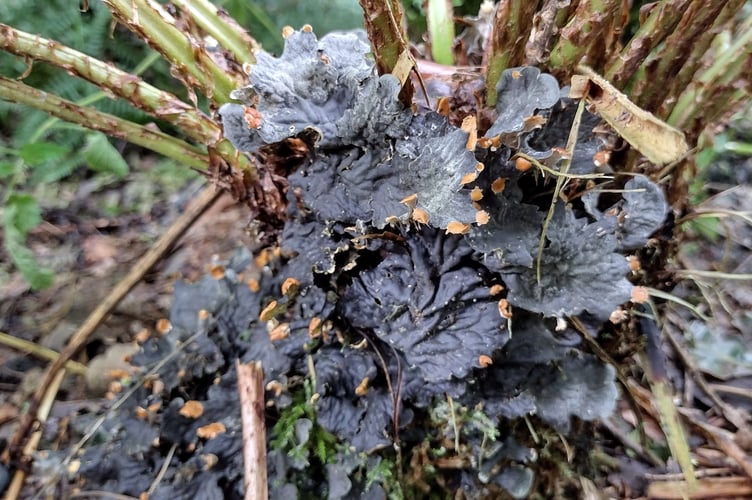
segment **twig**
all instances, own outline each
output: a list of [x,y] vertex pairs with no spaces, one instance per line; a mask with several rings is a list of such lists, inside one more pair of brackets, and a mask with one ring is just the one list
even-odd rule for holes
[[157,475],[147,491],[147,495],[152,495],[156,490],[166,473],[169,468],[172,458],[177,448],[177,443],[174,443],[169,450],[159,471]]
[[613,422],[609,419],[605,419],[600,422],[607,430],[627,448],[631,450],[644,460],[654,466],[661,468],[665,466],[665,465],[655,453],[644,447],[632,439]]
[[[65,375],[65,369],[59,369],[53,376],[47,385],[41,386],[49,389],[44,398],[39,402],[36,412],[36,420],[39,424],[24,446],[22,463],[29,466],[31,459],[31,455],[36,449],[42,437],[43,431],[43,422],[45,422],[49,415],[54,402],[55,396],[61,385]],[[15,472],[12,480],[5,494],[5,500],[16,500],[19,496],[26,477],[25,467],[19,467]],[[30,411],[26,416],[31,415]]]
[[[636,424],[641,443],[645,446],[646,451],[648,442],[643,423],[644,416],[636,397],[632,391],[628,380],[616,362],[592,336],[579,318],[570,316],[569,320],[572,325],[583,337],[583,338],[598,357],[605,363],[607,363],[614,367],[617,379],[623,387],[630,405],[637,419]],[[646,452],[646,454],[650,453],[650,461],[662,465],[662,462],[651,452]]]
[[[54,361],[60,355],[55,351],[39,345],[0,331],[0,343],[15,349],[49,361]],[[70,372],[76,375],[85,375],[87,370],[87,366],[76,361],[71,360],[66,363],[65,368]]]
[[135,497],[105,491],[93,490],[89,491],[83,491],[72,494],[69,498],[72,499],[79,499],[98,498],[116,500],[139,500]]
[[395,386],[392,381],[386,361],[377,344],[373,339],[366,337],[380,361],[385,377],[389,394],[392,399],[393,404],[392,413],[394,438],[393,445],[396,453],[398,466],[397,469],[398,481],[401,485],[403,478],[402,457],[402,453],[399,430],[400,426],[400,412],[402,397],[402,389],[403,385],[402,374],[402,368],[399,355],[396,350],[391,344],[387,344],[390,348],[394,357],[397,366],[396,383],[396,391],[394,390]]
[[752,483],[748,478],[740,477],[717,477],[717,478],[698,480],[696,489],[691,489],[685,481],[661,481],[653,482],[648,486],[647,497],[653,499],[670,500],[701,499],[722,498],[748,498],[752,493]]
[[266,432],[264,414],[265,409],[263,381],[264,377],[261,362],[257,361],[246,364],[236,361],[238,388],[241,408],[242,437],[244,464],[245,490],[244,499],[249,500],[267,500],[268,494],[266,459]]
[[693,413],[698,413],[683,408],[679,408],[679,412],[685,416],[689,421],[693,425],[702,431],[706,436],[711,437],[720,450],[737,463],[748,477],[752,479],[752,462],[748,454],[737,445],[734,440],[733,434],[728,431],[699,420]]
[[[733,473],[733,469],[728,467],[717,467],[715,468],[709,468],[697,470],[695,473],[695,477],[699,479],[716,476],[729,476]],[[651,481],[677,481],[683,479],[683,474],[679,473],[669,473],[661,474],[645,473],[644,478]]]
[[749,391],[749,389],[742,387],[737,387],[728,385],[720,384],[709,384],[708,386],[717,392],[722,393],[728,394],[734,396],[748,399],[752,399],[752,392]]
[[702,390],[706,393],[721,412],[726,419],[738,429],[748,429],[749,425],[741,412],[727,404],[708,383],[691,355],[682,344],[677,337],[677,331],[668,323],[681,324],[681,319],[671,312],[667,312],[663,327],[663,331],[682,361],[685,367],[692,377]]
[[[222,192],[212,187],[207,187],[154,245],[136,264],[131,270],[89,316],[82,326],[76,331],[56,360],[49,365],[32,399],[28,410],[12,439],[9,449],[16,459],[21,461],[29,455],[28,446],[18,457],[21,447],[35,422],[43,423],[48,416],[42,413],[41,403],[54,398],[59,387],[52,383],[64,374],[64,366],[85,344],[89,337],[119,303],[140,280],[149,269],[161,259],[201,214],[205,212],[220,196]],[[16,498],[7,496],[8,500]]]
[[639,327],[646,340],[644,369],[653,395],[653,401],[658,413],[663,430],[672,456],[679,464],[691,491],[695,488],[697,482],[694,471],[689,444],[680,420],[677,407],[673,400],[667,369],[665,357],[661,349],[660,340],[661,332],[658,325],[655,312],[653,318],[647,315],[647,306],[639,303],[636,308],[645,314],[639,316]]

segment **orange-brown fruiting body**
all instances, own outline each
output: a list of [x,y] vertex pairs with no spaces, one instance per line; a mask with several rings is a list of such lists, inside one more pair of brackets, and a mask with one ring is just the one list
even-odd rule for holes
[[259,319],[262,321],[270,321],[275,315],[278,304],[277,300],[273,300],[260,312]]
[[424,210],[420,208],[415,208],[412,213],[411,216],[414,221],[423,224],[428,224],[429,217],[428,213]]
[[318,338],[321,334],[322,320],[318,317],[314,317],[309,321],[308,330],[309,336],[312,338]]
[[360,383],[356,388],[355,390],[355,394],[362,397],[366,395],[368,391],[369,381],[369,377],[364,377]]
[[595,153],[593,157],[593,162],[597,168],[608,164],[610,160],[611,153],[607,150],[603,150]]
[[479,143],[480,147],[494,150],[498,148],[501,144],[501,136],[496,136],[491,138],[480,138]]
[[477,172],[469,172],[463,176],[461,180],[461,184],[465,185],[473,182],[476,180],[478,175]]
[[501,299],[498,303],[499,313],[500,311],[501,316],[507,319],[511,318],[512,317],[512,313],[510,308],[510,304],[508,303],[507,299]]
[[300,285],[300,281],[293,277],[289,277],[281,284],[281,291],[283,295],[294,294],[296,293]]
[[648,302],[649,298],[649,293],[646,287],[640,286],[636,286],[632,288],[631,294],[631,298],[632,302],[636,303],[640,303],[640,304]]
[[493,364],[493,362],[492,358],[486,355],[480,355],[478,361],[481,368],[485,368]]
[[466,234],[469,232],[470,226],[469,224],[463,223],[457,221],[453,221],[448,223],[446,230],[446,234]]
[[150,337],[149,329],[143,328],[135,335],[135,339],[138,344],[142,344],[146,342]]
[[631,255],[626,257],[631,271],[636,272],[640,270],[641,268],[641,263],[639,257],[635,255]]
[[272,342],[284,339],[288,337],[290,332],[290,328],[289,323],[282,323],[273,328],[269,334],[269,338]]
[[201,402],[194,400],[186,401],[182,408],[179,410],[179,414],[187,418],[195,419],[199,417],[203,414],[203,406]]
[[487,211],[483,210],[481,210],[476,213],[475,219],[476,217],[476,223],[480,225],[482,225],[487,224],[490,220],[490,216]]
[[169,320],[165,318],[162,318],[157,321],[156,326],[156,331],[161,335],[163,335],[167,333],[171,330],[172,326]]
[[493,181],[493,182],[491,186],[492,192],[495,194],[501,193],[504,190],[506,182],[506,179],[502,178],[498,178]]
[[250,106],[244,106],[244,118],[248,129],[257,129],[261,128],[263,121],[262,116],[258,110]]
[[532,163],[528,160],[524,158],[520,157],[518,157],[515,161],[515,165],[518,171],[525,172],[527,171],[532,167]]
[[476,147],[478,139],[477,134],[477,124],[475,116],[469,115],[464,118],[461,125],[461,129],[469,134],[466,145],[466,149],[469,151],[474,151]]
[[212,439],[216,437],[220,434],[226,432],[225,426],[220,422],[215,422],[198,428],[196,432],[198,437],[206,440]]
[[401,200],[400,201],[401,204],[404,204],[410,208],[415,208],[416,204],[417,204],[418,196],[416,193],[414,193],[406,197]]
[[449,98],[447,97],[440,97],[437,101],[437,107],[436,111],[443,116],[448,116],[451,110]]

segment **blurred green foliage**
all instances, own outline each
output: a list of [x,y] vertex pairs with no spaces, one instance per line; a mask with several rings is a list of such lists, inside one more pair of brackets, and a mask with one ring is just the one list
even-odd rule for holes
[[305,0],[213,0],[215,4],[223,6],[240,25],[249,30],[252,36],[263,45],[264,49],[273,53],[279,53],[282,48],[281,30],[285,25],[298,29],[305,24],[310,24],[319,36],[334,30],[363,28],[363,15],[358,0],[331,0],[326,2]]
[[[102,134],[50,118],[46,113],[0,100],[0,177],[3,187],[0,191],[0,201],[3,207],[4,251],[34,289],[50,286],[54,277],[53,272],[38,265],[32,252],[26,245],[26,237],[42,220],[45,201],[36,196],[39,188],[77,174],[74,180],[89,175],[105,175],[115,180],[124,178],[130,170],[117,145]],[[70,0],[49,0],[42,8],[30,0],[6,0],[0,4],[0,20],[18,29],[58,41],[99,59],[110,61],[131,71],[141,62],[143,69],[148,69],[146,76],[159,84],[171,85],[168,64],[153,55],[153,51],[123,30],[112,27],[109,10],[99,2],[91,2],[89,11],[83,12]],[[139,123],[145,123],[149,118],[122,100],[110,100],[95,86],[72,76],[63,70],[40,62],[30,62],[6,52],[0,52],[0,75],[12,78],[22,77],[25,83],[45,91]]]

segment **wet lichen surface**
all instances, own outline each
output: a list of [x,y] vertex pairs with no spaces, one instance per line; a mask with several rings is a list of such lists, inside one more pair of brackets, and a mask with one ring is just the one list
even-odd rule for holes
[[[571,159],[562,159],[577,107],[554,78],[530,67],[505,70],[498,84],[497,119],[480,138],[473,116],[457,128],[442,114],[409,110],[399,102],[399,83],[390,75],[376,76],[365,44],[357,34],[334,34],[320,39],[306,30],[291,34],[279,59],[261,52],[250,72],[249,85],[234,92],[239,102],[220,109],[227,137],[241,150],[263,157],[265,148],[289,141],[304,141],[310,153],[289,176],[287,218],[277,246],[253,255],[246,251],[195,283],[176,283],[168,333],[146,340],[132,362],[152,375],[105,422],[78,460],[79,486],[137,496],[150,488],[152,479],[172,449],[170,467],[149,498],[241,498],[243,493],[240,417],[234,360],[262,362],[267,386],[269,441],[268,467],[271,498],[384,498],[463,490],[468,498],[502,494],[523,498],[534,488],[539,453],[527,427],[566,435],[573,423],[608,417],[617,396],[614,369],[581,347],[582,340],[567,318],[577,317],[595,333],[633,292],[626,255],[642,247],[663,222],[668,209],[660,189],[644,176],[596,176],[596,156],[606,143],[594,130],[599,120],[585,112]],[[570,161],[566,201],[551,198],[552,182],[564,161]],[[556,204],[544,235],[543,226],[551,203]]]

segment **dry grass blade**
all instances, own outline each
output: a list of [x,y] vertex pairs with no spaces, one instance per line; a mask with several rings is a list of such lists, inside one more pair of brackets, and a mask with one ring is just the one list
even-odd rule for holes
[[624,94],[618,91],[613,85],[586,66],[578,66],[577,70],[590,81],[584,83],[581,77],[573,77],[573,93],[575,97],[583,95],[594,108],[595,112],[605,120],[623,138],[633,147],[654,163],[660,165],[677,161],[689,153],[689,148],[682,132],[670,126],[653,115],[637,106]]
[[[57,359],[59,355],[56,351],[8,334],[4,332],[0,332],[0,344],[5,345],[12,348],[32,355],[36,357],[50,361]],[[77,375],[85,375],[87,370],[87,366],[76,361],[70,360],[65,365],[66,370]]]
[[536,278],[539,287],[541,282],[541,262],[546,240],[546,235],[548,227],[553,217],[556,205],[561,192],[565,184],[576,144],[583,111],[584,111],[585,99],[581,99],[578,106],[570,131],[566,147],[567,155],[560,168],[560,174],[556,178],[556,182],[550,206],[541,231],[536,259]]
[[647,497],[653,499],[670,500],[728,498],[749,498],[752,494],[752,480],[744,477],[719,477],[715,478],[698,480],[695,489],[691,489],[685,481],[652,481],[648,487]]
[[693,425],[714,442],[719,449],[736,462],[748,478],[752,479],[752,460],[747,452],[739,447],[734,440],[734,435],[730,432],[702,421],[703,415],[693,410],[680,409],[680,411],[688,420]]
[[[61,385],[65,375],[65,369],[64,368],[55,372],[49,380],[47,386],[39,386],[47,390],[35,409],[34,410],[34,417],[41,427],[35,430],[23,446],[22,453],[23,457],[30,457],[37,448],[42,437],[43,431],[42,427],[48,418],[56,397],[57,392]],[[5,500],[16,500],[19,496],[23,487],[26,477],[26,471],[22,468],[16,469],[16,471],[5,493]],[[26,417],[31,415],[31,407]],[[27,459],[21,463],[28,463]]]
[[664,355],[660,343],[660,337],[661,333],[655,319],[646,315],[642,315],[639,319],[640,328],[646,339],[645,360],[643,364],[653,396],[653,401],[656,409],[672,456],[678,462],[690,491],[695,490],[697,481],[688,441],[680,420],[678,410],[674,403]]

